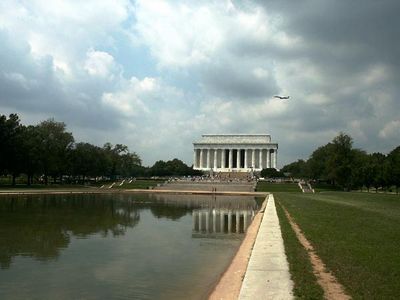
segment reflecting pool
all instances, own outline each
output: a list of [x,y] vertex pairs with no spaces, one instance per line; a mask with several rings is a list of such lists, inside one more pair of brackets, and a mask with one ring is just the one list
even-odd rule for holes
[[76,195],[61,195],[0,196],[0,299],[204,299],[228,264],[240,244],[246,230],[259,206],[253,197],[224,197],[154,194],[150,195],[128,194]]

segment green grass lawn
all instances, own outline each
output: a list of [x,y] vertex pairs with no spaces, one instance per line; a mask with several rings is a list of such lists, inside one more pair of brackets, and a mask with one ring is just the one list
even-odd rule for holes
[[10,184],[2,184],[4,185],[0,185],[0,190],[19,189],[25,189],[29,190],[36,189],[56,189],[81,188],[85,188],[85,186],[84,185],[74,184],[47,184],[49,185],[41,184],[33,184],[29,186],[26,184],[16,184],[14,187]]
[[273,183],[262,181],[258,181],[256,191],[263,192],[273,192],[271,193],[280,192],[302,192],[297,184],[298,183]]
[[[137,181],[132,181],[132,183],[125,182],[122,186],[119,186],[119,182],[116,183],[113,188],[122,189],[148,189],[146,188],[157,186],[157,184],[159,184],[165,182],[165,180],[135,180]],[[106,184],[109,185],[111,184]]]
[[276,206],[278,217],[279,217],[281,230],[284,241],[285,250],[289,263],[290,271],[294,285],[293,294],[298,299],[323,299],[323,291],[317,282],[317,279],[313,272],[311,264],[309,260],[307,251],[302,246],[298,240],[287,219],[281,206],[279,204]]
[[[317,253],[350,295],[356,299],[400,299],[400,195],[334,192],[316,194],[276,193],[274,197],[278,203],[286,208],[298,224],[307,238],[311,241]],[[282,213],[280,213],[281,224],[285,222]],[[285,238],[285,247],[289,238]]]
[[[59,189],[76,188],[99,187],[103,185],[106,187],[110,186],[113,182],[106,181],[108,182],[99,182],[86,186],[78,184],[53,184],[49,183],[48,185],[40,184],[32,184],[30,187],[25,184],[18,184],[14,186],[7,184],[0,185],[0,190],[17,189]],[[140,180],[132,181],[132,183],[125,182],[122,186],[119,186],[120,182],[117,182],[113,187],[113,189],[148,189],[149,187],[153,187],[160,183],[166,182],[163,180],[154,180],[151,179],[147,180]]]
[[338,186],[334,186],[330,184],[324,183],[315,183],[317,184],[312,184],[312,186],[316,192],[327,191],[343,191],[343,189]]

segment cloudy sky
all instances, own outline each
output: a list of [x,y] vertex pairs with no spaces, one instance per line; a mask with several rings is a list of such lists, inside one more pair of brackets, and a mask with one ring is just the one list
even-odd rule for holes
[[[0,114],[18,113],[25,124],[35,124],[50,117],[65,122],[77,141],[86,141],[99,145],[108,141],[127,145],[141,156],[145,165],[152,165],[156,160],[178,158],[192,164],[192,143],[203,133],[270,133],[273,140],[279,143],[279,167],[300,158],[307,158],[313,149],[328,142],[342,130],[354,137],[355,145],[370,152],[378,151],[386,153],[400,144],[400,32],[400,1],[372,0],[334,1],[314,0],[227,1],[99,0],[71,1],[61,0],[1,0],[0,5]],[[290,95],[290,100],[273,99],[277,95]]]

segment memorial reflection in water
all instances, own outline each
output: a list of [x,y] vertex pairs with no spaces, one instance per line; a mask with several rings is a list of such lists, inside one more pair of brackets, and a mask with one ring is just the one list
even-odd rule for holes
[[193,237],[200,237],[204,235],[208,237],[213,234],[217,234],[236,233],[240,234],[245,232],[255,214],[254,210],[241,210],[237,209],[233,210],[227,209],[196,209],[192,211],[193,229]]
[[233,196],[220,196],[166,195],[154,195],[156,201],[166,204],[170,204],[179,205],[192,208],[192,237],[197,238],[208,238],[212,237],[217,238],[225,238],[234,237],[234,234],[241,234],[245,233],[253,218],[258,208],[257,204],[253,197]]
[[56,298],[69,299],[113,299],[117,294],[119,299],[204,299],[206,291],[219,277],[239,246],[243,235],[258,206],[253,197],[222,197],[185,195],[139,194],[120,193],[97,195],[44,195],[0,196],[0,299],[52,299]]

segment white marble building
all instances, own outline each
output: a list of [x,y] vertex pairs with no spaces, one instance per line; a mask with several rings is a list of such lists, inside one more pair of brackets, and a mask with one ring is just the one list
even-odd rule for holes
[[207,171],[212,170],[218,172],[239,172],[260,171],[265,168],[277,168],[277,156],[278,144],[271,141],[271,136],[267,134],[204,134],[200,140],[193,143],[194,147],[194,169]]

